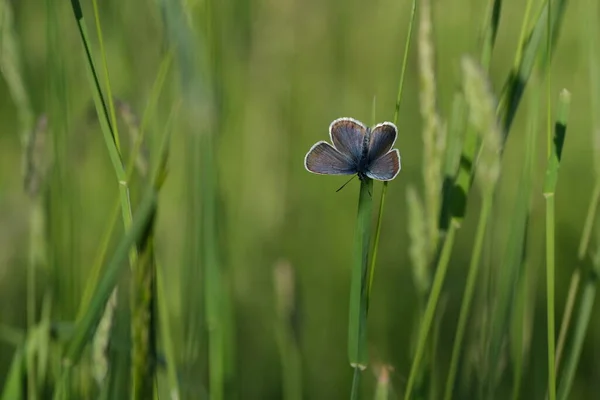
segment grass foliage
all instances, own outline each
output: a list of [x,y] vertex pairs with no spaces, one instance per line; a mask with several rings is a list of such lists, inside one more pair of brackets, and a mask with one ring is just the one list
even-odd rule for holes
[[[600,266],[598,208],[600,194],[600,89],[599,6],[594,0],[454,1],[452,7],[431,0],[358,2],[156,1],[46,1],[43,7],[31,2],[0,1],[0,101],[5,130],[0,145],[0,399],[284,399],[329,398],[420,399],[591,398],[596,391],[594,345],[598,339],[594,304]],[[343,115],[365,120],[370,111],[372,123],[389,120],[398,126],[402,171],[393,182],[366,180],[335,194],[336,178],[311,176],[302,169],[302,156],[314,141],[324,139],[328,122]],[[544,153],[540,134],[548,137]]]

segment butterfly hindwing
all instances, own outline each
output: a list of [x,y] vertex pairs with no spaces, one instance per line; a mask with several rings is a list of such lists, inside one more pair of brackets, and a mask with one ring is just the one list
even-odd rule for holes
[[396,148],[371,162],[368,166],[365,175],[373,179],[384,181],[388,181],[394,179],[397,175],[401,168],[399,151]]
[[356,163],[345,156],[330,144],[324,141],[320,141],[311,148],[306,155],[305,160],[305,168],[309,171],[317,174],[338,175],[350,175],[356,173]]

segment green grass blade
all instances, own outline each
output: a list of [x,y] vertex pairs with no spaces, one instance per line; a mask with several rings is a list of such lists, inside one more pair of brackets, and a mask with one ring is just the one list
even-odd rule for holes
[[[137,159],[146,133],[149,116],[154,114],[157,108],[157,104],[163,89],[166,76],[172,63],[173,53],[169,52],[164,56],[154,81],[149,100],[144,112],[140,129],[140,133],[135,142],[127,163],[126,180],[128,183],[132,178]],[[107,221],[97,254],[90,270],[83,294],[78,313],[78,319],[86,308],[97,284],[115,226],[119,213],[121,203],[119,198],[115,203],[113,212]]]
[[[8,87],[12,99],[17,109],[19,122],[19,131],[26,176],[25,189],[32,198],[32,203],[29,210],[30,228],[29,259],[27,264],[26,279],[26,288],[27,298],[26,303],[27,325],[29,334],[33,332],[36,321],[36,270],[40,267],[38,263],[39,255],[43,254],[45,214],[42,205],[44,201],[37,196],[43,175],[36,179],[38,187],[35,194],[28,190],[27,180],[32,177],[28,172],[27,167],[41,164],[44,157],[45,149],[36,149],[39,142],[43,142],[45,133],[38,129],[34,129],[34,113],[22,73],[22,61],[20,57],[21,48],[15,28],[12,2],[1,0],[0,5],[0,70]],[[37,382],[39,378],[36,373],[35,361],[33,352],[27,352],[26,359],[27,383],[28,399],[34,400],[38,397]],[[33,174],[43,174],[42,170],[33,171]],[[43,262],[46,257],[41,257]]]
[[[156,316],[155,307],[157,300],[156,263],[154,258],[153,227],[150,227],[144,236],[142,241],[137,245],[141,255],[133,272],[133,278],[131,286],[131,321],[132,347],[131,380],[131,399],[144,399],[153,397],[153,383],[156,367],[154,359],[157,353],[156,346]],[[160,145],[158,155],[158,163],[153,172],[153,184],[156,191],[161,187],[166,176],[172,125],[179,105],[175,105],[172,109]]]
[[94,62],[90,43],[88,36],[87,27],[79,0],[70,0],[82,42],[86,58],[86,69],[92,88],[92,92],[95,105],[107,148],[113,167],[118,177],[122,178],[124,174],[120,153],[116,144],[118,141],[116,137],[111,123],[103,94]]
[[489,67],[500,21],[500,18],[502,6],[502,0],[489,0],[487,5],[486,14],[490,18],[485,20],[485,25],[483,29],[483,41],[481,57],[480,61],[483,66]]
[[28,91],[22,75],[22,64],[19,40],[15,27],[12,3],[7,0],[2,0],[0,3],[0,71],[3,76],[18,113],[19,125],[19,136],[21,143],[23,149],[26,148],[30,140],[31,132],[33,128],[35,117]]
[[[216,166],[217,135],[220,121],[215,121],[215,86],[222,84],[215,77],[221,73],[218,67],[216,33],[213,26],[218,16],[218,2],[205,2],[204,17],[201,21],[203,40],[196,40],[196,35],[189,23],[188,15],[194,15],[191,4],[160,1],[163,13],[165,26],[176,52],[188,122],[193,129],[202,128],[186,137],[186,177],[188,181],[188,213],[187,258],[181,275],[184,287],[182,293],[185,304],[185,313],[184,361],[188,374],[195,376],[198,372],[199,357],[192,354],[199,348],[205,328],[201,321],[204,317],[208,335],[208,379],[211,399],[218,400],[226,396],[225,385],[231,371],[228,364],[226,341],[232,333],[226,317],[232,313],[226,308],[228,304],[217,238],[217,201],[219,193]],[[200,273],[199,265],[203,268],[204,277]],[[216,70],[210,70],[209,65],[214,66]],[[204,290],[198,291],[199,283]],[[211,81],[207,77],[216,79]]]
[[70,365],[76,363],[81,356],[84,346],[88,342],[102,315],[104,307],[116,285],[118,279],[122,271],[123,263],[128,255],[130,248],[136,244],[145,235],[147,230],[152,223],[156,210],[158,193],[153,189],[148,191],[139,207],[138,211],[131,227],[125,236],[120,242],[98,283],[98,285],[86,311],[81,319],[77,321],[75,330],[73,337],[70,341],[66,354],[66,359]]
[[[513,400],[518,398],[521,387],[526,344],[526,338],[524,332],[527,329],[532,329],[533,321],[528,318],[528,309],[531,314],[535,306],[532,296],[527,297],[528,288],[527,281],[534,281],[534,277],[528,276],[535,274],[535,270],[534,265],[529,265],[529,274],[524,273],[521,282],[521,289],[518,293],[518,299],[515,305],[516,309],[515,313],[516,323],[514,318],[513,320],[516,331],[514,348],[513,367]],[[539,120],[538,114],[541,95],[540,94],[540,85],[535,84],[531,85],[534,91],[531,95],[528,110],[528,119],[527,134],[525,152],[525,171],[528,171],[528,179],[527,184],[531,185],[535,180],[536,174],[536,149]],[[531,199],[530,199],[528,220],[531,220]],[[523,263],[533,264],[526,259],[519,267],[523,267]],[[526,264],[524,270],[528,269]],[[532,292],[536,289],[532,288]],[[519,272],[514,275],[519,275]]]
[[455,338],[453,348],[449,374],[447,380],[444,398],[449,400],[452,395],[460,355],[471,303],[475,290],[479,268],[480,258],[489,217],[491,213],[495,189],[500,173],[500,159],[501,137],[495,114],[495,100],[488,77],[482,68],[469,58],[465,57],[462,62],[464,95],[469,107],[469,121],[474,130],[480,133],[482,145],[476,171],[479,185],[483,199],[483,203],[477,228],[473,250]]
[[[122,162],[122,159],[117,131],[116,114],[111,122],[99,80],[91,49],[91,44],[88,38],[87,28],[79,0],[70,0],[77,24],[80,36],[86,57],[86,71],[90,81],[94,102],[104,139],[116,176],[118,182],[122,217],[125,229],[130,228],[132,221],[132,214],[129,191],[129,187],[125,169]],[[137,254],[136,249],[132,247],[129,258],[131,268],[135,265]],[[106,57],[102,47],[102,56],[105,61],[105,66],[106,78],[108,81],[108,73],[106,65]],[[113,110],[111,110],[114,115],[114,107],[112,104],[112,96],[110,96],[109,101]],[[107,89],[110,93],[110,83],[107,81]],[[98,24],[98,31],[101,35],[101,30]],[[102,37],[98,38],[102,43]]]
[[[130,397],[132,387],[131,382],[131,370],[132,358],[130,350],[132,346],[131,323],[131,315],[129,286],[127,271],[124,271],[124,275],[119,281],[118,290],[113,290],[107,306],[113,308],[114,316],[112,317],[109,335],[111,342],[106,350],[109,361],[108,378],[103,386],[105,396],[107,400],[117,398],[125,399]],[[108,314],[105,312],[103,318]]]
[[589,324],[596,295],[596,291],[598,279],[598,272],[600,264],[596,256],[594,263],[594,270],[585,272],[581,297],[576,320],[571,347],[566,357],[566,363],[560,379],[557,396],[558,400],[568,400],[581,354],[585,337]]
[[[499,368],[503,345],[513,313],[518,282],[523,273],[523,259],[527,235],[530,204],[532,192],[532,176],[530,168],[524,168],[520,180],[512,214],[509,238],[501,265],[493,277],[495,289],[494,301],[492,305],[492,311],[487,311],[492,315],[488,342],[486,348],[488,363],[485,370],[486,376],[482,385],[486,386],[487,393],[491,398],[496,388],[497,378],[500,374]],[[533,152],[527,152],[525,158],[525,163],[528,167],[533,164]]]
[[15,353],[8,373],[5,380],[0,400],[21,400],[25,398],[22,388],[22,381],[24,373],[25,357],[24,347],[19,347]]
[[[598,3],[590,0],[584,10],[585,15],[584,19],[588,21],[582,30],[582,39],[588,43],[587,57],[590,86],[590,109],[596,110],[600,103],[600,88],[598,50]],[[597,113],[592,113],[592,146],[594,150],[593,158],[596,180],[588,208],[583,230],[578,249],[578,261],[582,263],[588,254],[588,248],[600,198],[600,179],[599,146],[600,120]],[[578,296],[582,274],[580,266],[573,271],[569,287],[568,296],[561,322],[561,326],[556,351],[556,371],[559,371],[561,358],[569,329],[575,301]]]
[[[417,0],[413,0],[412,4],[410,17],[407,35],[404,48],[404,52],[396,102],[394,114],[393,122],[397,127],[399,113],[407,66],[413,27],[416,13]],[[374,273],[376,265],[381,230],[381,226],[383,218],[383,213],[388,184],[387,180],[383,184],[382,191],[380,199],[379,208],[375,232],[375,237],[372,252],[372,258],[369,270],[369,275],[368,298],[370,298]]]
[[351,277],[348,335],[348,355],[350,364],[355,370],[352,389],[352,397],[358,396],[358,381],[360,377],[360,371],[366,368],[368,360],[367,349],[367,318],[368,270],[369,248],[371,232],[372,202],[372,195],[373,181],[367,178],[361,181],[358,205],[357,222],[355,236],[355,251]]
[[[548,31],[552,34],[551,49],[553,49],[556,43],[564,15],[568,0],[555,0],[555,4],[552,8],[551,18],[548,18],[548,8],[549,0],[545,0],[545,5],[533,29],[528,36],[525,42],[518,45],[523,48],[520,53],[522,57],[518,66],[513,68],[504,86],[499,105],[499,115],[506,135],[508,135],[528,81],[534,68],[537,57],[542,48],[543,40]],[[544,62],[549,62],[549,59],[545,59]]]
[[486,196],[480,214],[475,236],[475,241],[472,253],[467,280],[459,314],[457,329],[453,344],[452,355],[444,395],[444,400],[451,400],[454,389],[454,384],[458,370],[458,363],[461,352],[462,344],[468,320],[471,301],[474,294],[479,268],[478,269],[483,242],[491,209],[492,203],[491,198]]
[[131,333],[132,337],[131,362],[131,399],[148,399],[153,397],[153,384],[155,368],[154,358],[156,354],[156,330],[153,306],[156,300],[155,286],[156,287],[153,236],[152,226],[145,235],[138,247],[140,255],[133,272],[131,300]]
[[[120,140],[118,130],[118,126],[112,93],[109,76],[108,64],[105,50],[103,37],[98,8],[97,0],[92,0],[95,22],[103,67],[105,88],[106,92],[106,102],[107,100],[110,114],[110,127],[112,128],[112,133],[116,149],[119,154],[121,153]],[[106,113],[106,105],[104,110]],[[105,115],[108,119],[109,116]]]
[[555,216],[554,196],[565,137],[570,103],[570,94],[564,89],[560,96],[559,103],[558,118],[555,126],[551,152],[548,162],[544,187],[544,196],[546,200],[546,264],[547,286],[547,323],[548,345],[548,391],[550,400],[556,400],[556,380],[555,357],[555,329],[554,316],[555,312],[554,299],[555,249],[555,224],[554,220]]
[[427,336],[430,330],[435,314],[436,307],[438,302],[448,267],[456,231],[456,226],[452,225],[450,229],[448,230],[437,266],[431,290],[421,324],[419,337],[405,393],[404,398],[406,400],[410,399],[416,380],[420,365],[424,355],[427,342]]
[[[444,281],[454,241],[456,231],[460,226],[465,213],[467,196],[472,182],[473,161],[478,145],[478,132],[472,129],[467,132],[459,165],[459,169],[453,183],[446,185],[448,190],[444,195],[444,201],[441,206],[441,216],[439,222],[441,237],[441,250],[437,263],[431,291],[427,303],[420,329],[415,354],[413,358],[404,399],[410,399],[420,368],[432,322],[435,315],[435,311]],[[481,52],[481,58],[484,68],[488,68],[489,59],[487,55],[493,51],[500,16],[501,2],[496,0],[486,16],[483,32],[483,40]],[[446,155],[447,159],[453,155]],[[461,107],[456,106],[460,112]],[[457,151],[453,146],[452,151]]]
[[167,297],[165,286],[165,279],[162,266],[157,261],[156,266],[157,300],[158,313],[160,328],[161,344],[166,357],[167,369],[167,374],[169,385],[170,400],[178,400],[180,396],[179,384],[177,376],[175,350],[171,326],[169,320]]
[[555,374],[557,374],[560,369],[560,363],[562,360],[562,356],[566,342],[566,339],[572,316],[576,300],[580,285],[581,277],[581,273],[579,269],[576,269],[571,276],[565,307],[561,320],[560,330],[556,347],[555,358]]

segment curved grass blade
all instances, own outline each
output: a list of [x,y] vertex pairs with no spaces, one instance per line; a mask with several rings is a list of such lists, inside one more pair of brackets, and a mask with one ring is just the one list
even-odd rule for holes
[[[401,103],[408,58],[415,16],[416,14],[417,0],[413,0],[411,10],[410,18],[407,35],[405,43],[403,58],[397,97],[394,114],[393,123],[397,126],[400,107]],[[375,235],[372,251],[372,258],[369,270],[368,298],[370,298],[374,273],[376,265],[378,249],[379,244],[385,199],[389,181],[384,181],[379,206],[379,211],[376,224]]]
[[152,188],[146,194],[141,204],[131,227],[116,249],[114,255],[108,263],[100,279],[86,311],[76,323],[76,327],[66,353],[66,359],[69,364],[75,364],[81,356],[84,347],[90,339],[101,317],[104,307],[116,285],[129,251],[148,234],[148,230],[152,225],[156,211],[158,193]]

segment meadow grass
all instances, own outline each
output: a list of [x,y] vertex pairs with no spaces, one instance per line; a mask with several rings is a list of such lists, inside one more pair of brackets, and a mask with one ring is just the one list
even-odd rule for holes
[[[403,169],[395,181],[382,183],[375,216],[373,180],[360,181],[357,218],[344,216],[350,208],[344,196],[321,191],[321,177],[296,175],[305,142],[289,132],[263,133],[285,127],[300,133],[321,125],[336,107],[360,111],[369,107],[341,88],[365,73],[353,52],[366,33],[353,30],[355,17],[376,19],[373,30],[399,25],[382,12],[397,6],[321,5],[313,4],[159,0],[149,5],[73,1],[61,5],[45,2],[45,93],[35,96],[32,45],[16,22],[30,17],[17,3],[0,0],[0,68],[12,106],[23,170],[19,181],[28,228],[25,244],[6,252],[24,255],[23,304],[23,320],[0,309],[0,366],[4,374],[0,399],[148,399],[345,398],[358,399],[542,398],[563,400],[586,391],[588,360],[580,362],[591,326],[599,270],[597,209],[600,193],[598,162],[577,252],[571,251],[563,229],[562,188],[574,183],[558,178],[571,94],[564,90],[553,108],[561,69],[550,66],[558,47],[568,0],[527,1],[520,31],[503,22],[517,7],[500,0],[489,0],[482,15],[478,47],[460,50],[456,82],[439,58],[447,57],[443,7],[427,0],[406,2],[406,41],[393,43],[394,78],[384,82],[387,89],[401,71],[398,85],[372,96],[371,123],[386,106],[394,106],[393,122],[398,126]],[[126,19],[145,11],[154,50],[151,68],[127,67],[121,44],[151,42]],[[307,70],[317,63],[302,52],[316,41],[330,57],[320,60],[334,71],[329,78],[313,81]],[[598,105],[597,39],[585,46],[592,110]],[[247,69],[278,70],[269,64],[287,50],[282,67],[288,75],[269,74],[269,82],[249,82]],[[545,179],[537,170],[538,127],[546,120],[548,145]],[[245,182],[255,165],[269,166],[300,187],[267,183],[270,171],[255,171],[260,180]],[[597,5],[589,1],[581,42],[597,36]],[[273,90],[278,94],[267,101],[268,119],[253,119],[260,107],[250,103]],[[109,171],[90,179],[80,171],[99,154],[107,163],[92,171]],[[83,99],[93,101],[96,125],[82,127]],[[554,316],[566,287],[565,307],[556,344]],[[374,79],[385,69],[374,49],[368,66]],[[87,154],[76,143],[98,143],[87,131],[101,135],[104,144]],[[561,284],[566,259],[577,263],[568,286]],[[546,266],[546,291],[537,291],[537,264]],[[315,98],[329,90],[336,101],[324,108]],[[536,198],[545,197],[545,225],[541,227]],[[500,60],[509,39],[515,54],[511,63]],[[340,341],[346,334],[350,377]],[[535,248],[537,236],[545,240],[545,258]],[[526,126],[523,130],[519,115],[527,97]],[[396,230],[396,216],[403,215],[405,235]],[[544,302],[545,322],[533,315]],[[600,124],[592,112],[594,142]],[[320,247],[319,235],[337,236]],[[354,223],[354,244],[344,231]],[[417,32],[416,51],[411,51],[413,26]],[[304,117],[322,112],[314,124]],[[523,163],[517,174],[507,163]],[[246,158],[250,154],[267,162],[260,164]],[[82,187],[101,189],[89,196]],[[283,212],[268,194],[275,192]],[[349,288],[349,303],[339,299]],[[271,29],[292,29],[290,36]],[[273,219],[261,226],[261,215]],[[255,123],[271,121],[276,128]],[[240,130],[248,137],[239,144]],[[499,76],[504,86],[495,88]]]

